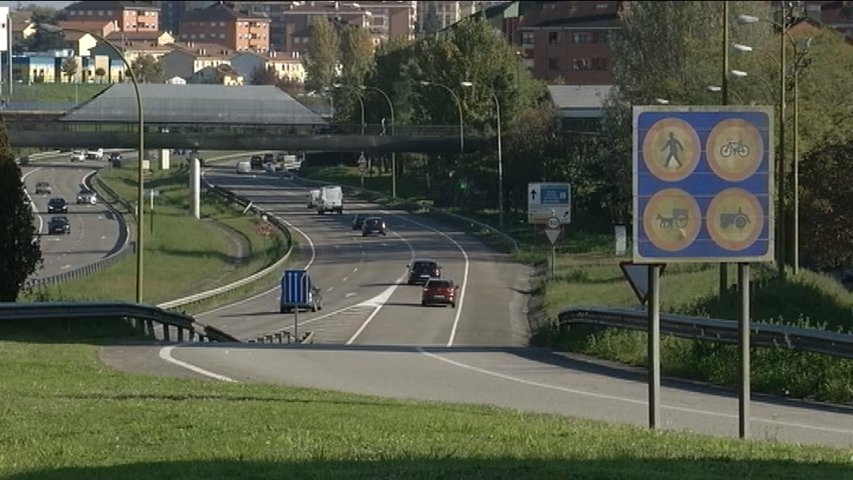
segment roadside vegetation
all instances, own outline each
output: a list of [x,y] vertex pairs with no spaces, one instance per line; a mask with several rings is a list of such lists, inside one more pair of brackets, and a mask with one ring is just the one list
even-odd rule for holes
[[848,479],[851,463],[849,450],[776,443],[764,440],[748,441],[616,425],[561,416],[523,413],[490,407],[408,401],[277,386],[156,377],[118,372],[105,368],[98,358],[99,347],[132,338],[134,333],[120,324],[75,322],[72,332],[63,321],[16,326],[5,323],[0,331],[0,412],[0,477],[11,480],[86,480],[97,478],[147,479],[151,477],[193,479],[227,478],[264,479],[272,477],[374,479],[514,479],[593,478],[698,480],[739,478],[764,479],[819,478],[823,480]]
[[[270,265],[283,256],[288,248],[288,237],[275,228],[269,236],[259,234],[260,219],[250,214],[246,215],[237,207],[212,194],[203,196],[201,221],[191,217],[188,172],[185,162],[177,161],[172,169],[155,171],[145,179],[147,189],[158,190],[152,215],[146,196],[144,223],[143,296],[146,303],[155,304],[211,289],[241,279]],[[135,255],[130,255],[112,267],[93,275],[29,293],[23,300],[135,300],[136,262]],[[136,203],[136,162],[126,162],[122,168],[106,167],[98,175],[116,193],[131,204]],[[272,277],[256,281],[242,293],[268,288],[276,284]],[[206,301],[202,306],[211,307],[223,299]],[[186,306],[193,310],[200,306]]]
[[34,83],[30,84],[15,84],[9,101],[48,105],[74,105],[85,102],[111,86],[110,84],[94,84],[52,83]]

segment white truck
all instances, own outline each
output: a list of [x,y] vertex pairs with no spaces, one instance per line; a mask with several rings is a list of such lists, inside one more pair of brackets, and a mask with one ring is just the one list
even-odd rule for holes
[[307,194],[307,208],[317,208],[320,194],[320,189],[312,189]]
[[323,214],[326,212],[336,212],[339,214],[343,214],[343,194],[340,186],[325,186],[320,189],[319,196],[316,203],[318,214]]

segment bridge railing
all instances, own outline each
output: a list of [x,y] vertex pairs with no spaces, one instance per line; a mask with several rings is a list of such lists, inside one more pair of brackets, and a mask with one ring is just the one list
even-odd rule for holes
[[[750,323],[752,346],[784,348],[794,350],[812,352],[849,359],[853,359],[853,334],[837,333],[821,330],[781,325],[761,323]],[[702,318],[671,314],[660,314],[660,333],[687,339],[729,343],[737,343],[739,338],[738,321]],[[649,330],[647,311],[625,308],[615,308],[591,306],[578,306],[563,309],[558,315],[558,323],[560,327],[576,324],[586,324],[645,331]]]

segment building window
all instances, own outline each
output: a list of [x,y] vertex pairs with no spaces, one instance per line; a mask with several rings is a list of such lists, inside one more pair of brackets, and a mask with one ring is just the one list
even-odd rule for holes
[[558,43],[558,32],[549,32],[548,34],[548,38],[549,44],[554,44]]
[[222,27],[226,26],[225,25],[225,22],[219,22],[219,26]]
[[534,34],[529,32],[523,32],[521,35],[521,43],[526,45],[530,45],[534,44]]
[[608,32],[606,31],[596,31],[598,32],[593,32],[592,37],[592,42],[595,43],[608,43]]
[[572,34],[573,44],[581,44],[590,43],[592,40],[592,35],[588,32],[576,32]]
[[224,33],[220,33],[219,36],[220,39],[225,39],[225,35]]
[[607,70],[608,60],[607,58],[594,58],[592,62],[593,68],[595,70]]
[[589,59],[583,58],[574,58],[572,64],[572,68],[575,70],[589,70],[591,66]]
[[559,63],[558,58],[549,58],[548,61],[548,68],[551,70],[558,70],[559,68]]

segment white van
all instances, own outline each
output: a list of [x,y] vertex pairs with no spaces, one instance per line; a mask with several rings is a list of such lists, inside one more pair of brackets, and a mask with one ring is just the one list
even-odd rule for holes
[[320,195],[320,189],[315,189],[309,191],[307,195],[307,208],[317,208]]
[[250,161],[246,160],[242,161],[239,161],[236,166],[236,172],[239,173],[251,173],[252,169]]
[[317,203],[317,209],[319,214],[323,214],[326,212],[336,212],[339,214],[343,214],[343,197],[342,188],[339,186],[325,186],[320,189],[319,197]]

